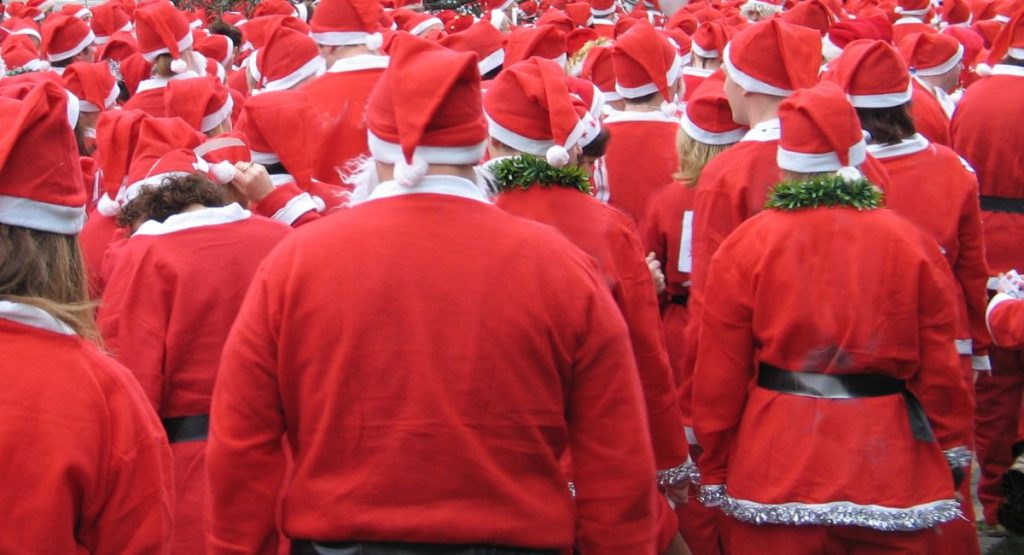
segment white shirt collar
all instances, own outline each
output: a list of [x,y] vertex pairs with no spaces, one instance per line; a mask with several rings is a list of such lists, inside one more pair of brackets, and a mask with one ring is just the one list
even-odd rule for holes
[[1020,77],[1024,77],[1024,67],[1017,66],[1006,64],[995,64],[992,69],[991,75],[998,75]]
[[240,221],[251,217],[251,212],[242,208],[239,204],[233,203],[222,207],[209,207],[194,211],[177,214],[170,216],[163,222],[152,220],[144,222],[132,236],[149,235],[165,235],[198,227],[218,225]]
[[645,112],[624,110],[625,111],[614,110],[605,118],[604,123],[628,122],[666,122],[679,124],[679,120],[674,116],[665,114],[659,110]]
[[887,145],[869,144],[867,148],[868,152],[873,156],[880,159],[904,156],[920,152],[926,149],[930,146],[929,140],[917,132],[914,135],[894,145]]
[[437,194],[454,196],[489,204],[490,202],[483,191],[472,182],[464,178],[450,175],[427,175],[420,183],[413,187],[405,187],[392,180],[383,182],[376,186],[368,198],[367,202],[381,199],[414,194]]
[[27,304],[10,301],[0,300],[0,318],[12,321],[24,325],[64,335],[76,335],[72,328],[43,309]]
[[770,142],[779,140],[781,136],[781,128],[779,118],[773,119],[761,122],[752,127],[741,139],[741,141]]
[[356,56],[345,58],[335,61],[327,72],[334,73],[338,73],[358,71],[370,69],[387,69],[390,58],[386,56],[374,54],[361,54]]
[[199,77],[201,76],[193,71],[189,70],[169,78],[165,77],[153,77],[140,82],[135,92],[137,94],[148,90],[161,89],[166,87],[170,80],[178,80]]

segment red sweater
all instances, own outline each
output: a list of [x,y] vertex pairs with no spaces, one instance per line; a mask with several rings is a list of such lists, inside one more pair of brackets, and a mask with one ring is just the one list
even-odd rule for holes
[[[207,461],[211,487],[211,542],[217,553],[274,553],[277,492],[286,483],[280,522],[287,537],[307,539],[491,544],[545,548],[569,548],[578,536],[581,553],[654,553],[656,494],[651,477],[655,469],[644,420],[643,403],[626,327],[591,260],[553,230],[491,207],[471,182],[450,176],[429,176],[413,190],[384,182],[366,203],[300,228],[267,259],[256,276],[226,347],[213,400],[211,437]],[[577,495],[573,504],[558,460],[571,451]],[[283,476],[282,434],[294,453],[294,471]]]
[[131,373],[42,311],[23,304],[0,301],[0,344],[4,355],[0,360],[0,412],[5,416],[0,440],[0,531],[0,552],[93,553],[97,554],[166,553],[171,539],[173,494],[170,450],[162,427]]
[[913,88],[911,104],[911,114],[916,130],[931,142],[948,147],[952,144],[950,133],[950,120],[935,95],[916,79],[912,83]]
[[[97,318],[108,349],[134,373],[161,418],[209,414],[209,407],[222,349],[257,266],[272,248],[290,231],[285,225],[249,214],[236,205],[175,215],[163,223],[147,222],[130,239],[114,246],[105,268],[107,285]],[[173,552],[178,553],[203,553],[205,542],[203,516],[206,491],[204,469],[205,441],[173,442],[177,504]]]
[[[984,78],[969,87],[955,112],[952,127],[954,149],[970,163],[977,173],[980,195],[1024,199],[1024,157],[1020,156],[1020,146],[1024,140],[1024,103],[1006,100],[1024,98],[1024,68],[1004,65],[995,65],[992,76]],[[985,211],[982,216],[988,264],[991,274],[1024,268],[1024,214]]]
[[610,192],[609,203],[625,212],[640,225],[648,198],[658,187],[672,180],[672,175],[679,169],[679,158],[676,148],[676,137],[680,129],[677,118],[657,112],[626,112],[614,112],[604,123],[611,136],[604,159],[607,170],[607,182]]

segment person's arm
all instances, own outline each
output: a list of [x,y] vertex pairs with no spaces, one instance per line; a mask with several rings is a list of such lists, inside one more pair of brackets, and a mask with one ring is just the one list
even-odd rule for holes
[[953,267],[953,272],[965,298],[972,342],[972,368],[977,371],[991,371],[991,365],[988,358],[988,348],[991,342],[985,320],[987,300],[987,283],[989,274],[984,252],[984,244],[976,179],[971,174],[967,174],[972,184],[971,193],[964,197],[958,228],[959,256]]
[[285,423],[278,387],[276,358],[280,324],[277,319],[278,310],[272,296],[281,294],[268,279],[270,265],[267,259],[257,272],[225,346],[211,405],[210,434],[206,457],[209,490],[208,499],[209,551],[218,554],[274,554],[277,550],[278,536],[275,517],[278,496],[282,482],[285,463],[282,441]]
[[250,201],[253,212],[296,228],[321,218],[316,205],[309,193],[301,191],[295,183],[287,183],[275,188],[265,168],[259,164],[237,163],[235,167],[236,175],[231,185],[242,195]]

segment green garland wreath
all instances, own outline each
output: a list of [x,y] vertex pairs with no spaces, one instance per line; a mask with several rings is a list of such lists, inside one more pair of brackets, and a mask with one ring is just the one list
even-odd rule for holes
[[520,155],[499,161],[491,167],[491,171],[495,178],[498,192],[503,192],[515,189],[527,189],[536,184],[545,187],[557,186],[575,189],[590,195],[591,189],[588,174],[578,166],[569,166],[562,168],[555,168],[539,157],[528,155]]
[[801,181],[788,181],[777,184],[769,194],[766,208],[787,211],[792,211],[810,208],[845,206],[863,211],[879,208],[883,203],[883,194],[879,188],[863,178],[853,181],[847,181],[838,175],[824,175]]

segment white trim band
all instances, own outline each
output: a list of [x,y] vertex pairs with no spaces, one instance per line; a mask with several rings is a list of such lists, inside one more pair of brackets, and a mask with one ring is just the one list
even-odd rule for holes
[[438,18],[432,17],[423,21],[412,27],[409,31],[410,34],[417,36],[424,32],[431,27],[437,25],[441,26],[443,29],[444,23]]
[[279,157],[274,153],[268,153],[250,150],[251,159],[253,163],[260,164],[265,166],[280,163]]
[[253,95],[265,92],[287,90],[291,89],[305,79],[315,75],[324,69],[326,62],[321,56],[317,55],[291,73],[281,78],[264,83],[263,86],[253,91]]
[[954,68],[963,59],[964,53],[964,48],[962,44],[958,44],[957,52],[949,59],[941,64],[928,68],[913,68],[912,70],[916,75],[923,76],[932,76],[944,74]]
[[691,44],[691,52],[703,58],[710,58],[712,59],[719,58],[721,54],[717,49],[710,50],[706,50],[699,45],[695,40]]
[[323,32],[312,32],[311,37],[319,44],[329,46],[344,46],[365,45],[371,33],[363,31],[325,31]]
[[866,145],[863,139],[850,148],[848,154],[849,163],[843,164],[835,152],[817,153],[804,153],[787,150],[779,146],[776,159],[780,169],[801,173],[815,173],[835,171],[847,166],[857,166],[863,163],[866,155]]
[[617,8],[616,4],[613,3],[609,8],[601,9],[591,6],[591,16],[598,18],[603,18],[612,14],[616,13]]
[[[475,145],[463,146],[431,146],[421,145],[416,147],[413,156],[421,159],[428,164],[477,165],[485,154],[487,141],[485,140]],[[383,140],[376,135],[369,129],[367,133],[369,150],[374,160],[388,164],[396,164],[400,161],[406,161],[401,145]]]
[[[545,156],[549,148],[557,145],[556,141],[544,139],[532,139],[506,128],[495,121],[490,115],[485,112],[485,116],[488,124],[488,130],[491,137],[521,152],[538,156]],[[586,130],[587,122],[581,118],[576,124],[562,146],[568,150],[579,143]]]
[[787,97],[794,92],[792,89],[785,89],[774,86],[757,79],[747,74],[735,66],[731,59],[731,44],[727,44],[724,50],[723,57],[723,65],[730,78],[743,89],[749,92],[769,95],[774,96]]
[[680,124],[686,134],[696,141],[710,145],[724,145],[736,143],[746,134],[747,130],[742,127],[732,130],[724,132],[713,132],[702,129],[693,122],[684,111],[680,120]]
[[[179,52],[179,56],[184,51],[193,46],[193,37],[190,31],[181,39],[177,43],[177,48]],[[170,48],[163,47],[152,51],[141,53],[144,59],[152,63],[160,54],[170,54]]]
[[95,42],[96,38],[93,32],[90,30],[86,36],[77,44],[71,49],[57,53],[48,53],[47,56],[48,61],[53,62],[59,61],[70,58],[76,55],[87,48],[90,45]]
[[17,196],[0,195],[0,222],[9,225],[23,227],[40,231],[66,235],[73,235],[79,233],[82,229],[86,220],[86,206],[69,206],[54,204]]
[[278,221],[290,226],[303,215],[309,212],[318,212],[317,207],[309,193],[304,192],[292,198],[281,208],[272,215],[271,219]]
[[504,62],[505,56],[505,51],[500,48],[499,49],[483,58],[478,63],[479,70],[482,75],[487,73],[501,66]]
[[218,109],[202,118],[200,131],[204,133],[211,131],[222,123],[230,116],[234,105],[234,101],[229,93],[224,104]]
[[387,69],[390,59],[388,56],[376,54],[362,54],[352,57],[339,59],[326,71],[329,73],[340,73],[376,69]]
[[852,105],[856,108],[889,108],[903,105],[911,100],[913,92],[913,81],[908,79],[908,85],[906,91],[891,93],[856,95],[850,94],[848,97]]
[[[637,87],[628,87],[621,85],[616,79],[615,89],[618,94],[627,99],[633,99],[659,92],[658,86],[653,81]],[[678,80],[682,70],[683,58],[676,52],[672,63],[666,74],[666,83],[670,91]]]

